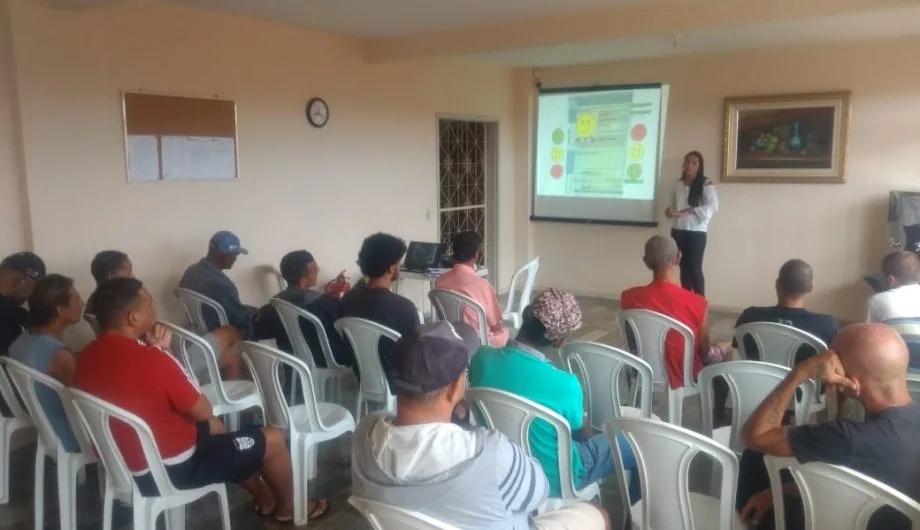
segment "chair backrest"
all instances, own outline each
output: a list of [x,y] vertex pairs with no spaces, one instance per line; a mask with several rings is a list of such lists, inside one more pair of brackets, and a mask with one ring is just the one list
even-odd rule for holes
[[271,269],[274,276],[276,280],[278,285],[279,291],[283,291],[287,289],[288,285],[287,281],[283,277],[279,269],[272,267]]
[[10,358],[5,356],[0,356],[0,395],[12,413],[12,417],[23,421],[28,424],[32,423],[31,417],[23,407],[7,368]]
[[920,402],[920,373],[908,373],[906,378],[908,390],[912,398],[916,402]]
[[193,370],[193,366],[199,366],[203,363],[194,363],[194,359],[202,360],[207,369],[208,382],[213,383],[217,393],[217,397],[227,403],[229,399],[221,383],[220,371],[216,353],[210,344],[200,336],[185,328],[165,321],[158,322],[169,329],[173,336],[171,348],[172,354],[178,359],[195,383],[200,387],[203,383],[200,379],[201,373],[196,374]]
[[373,401],[386,401],[392,397],[380,359],[379,352],[379,343],[381,338],[385,337],[395,342],[399,340],[400,334],[392,329],[375,322],[365,319],[353,317],[345,317],[336,321],[334,326],[351,343],[359,369],[361,391],[364,397]]
[[640,418],[615,418],[604,428],[613,448],[618,467],[617,475],[624,506],[631,506],[619,445],[615,439],[616,435],[622,433],[630,445],[635,455],[641,488],[641,516],[646,528],[677,530],[681,529],[690,530],[696,528],[693,522],[690,501],[690,479],[691,463],[698,454],[705,454],[720,465],[722,479],[720,485],[718,526],[705,530],[732,530],[735,517],[734,505],[739,471],[738,459],[733,451],[706,437],[679,426],[652,419]]
[[[701,405],[703,427],[702,431],[703,435],[711,436],[713,431],[712,394],[712,383],[715,378],[721,377],[726,381],[730,394],[732,406],[731,410],[732,414],[729,447],[739,454],[745,449],[740,439],[741,429],[753,412],[790,372],[789,368],[771,363],[752,361],[733,361],[711,365],[703,368],[697,377],[701,393]],[[809,380],[800,385],[801,396],[794,397],[795,426],[807,422],[810,406],[814,401],[816,386],[815,381]]]
[[73,400],[79,415],[103,463],[109,482],[116,492],[124,493],[135,491],[136,487],[132,474],[116,442],[112,432],[112,423],[120,423],[131,429],[136,435],[152,478],[161,496],[175,495],[179,493],[169,478],[157,448],[153,434],[146,422],[134,414],[85,392],[71,388]]
[[87,455],[92,455],[92,444],[75,408],[70,390],[60,382],[55,379],[13,359],[5,358],[6,369],[15,386],[18,390],[37,430],[39,438],[49,454],[55,455],[57,451],[64,451],[61,440],[38,396],[38,389],[43,387],[55,394],[60,401],[70,428],[79,446],[79,451]]
[[472,388],[467,391],[467,398],[471,404],[479,413],[486,428],[499,431],[522,448],[528,456],[533,456],[532,448],[530,444],[530,429],[535,421],[542,420],[554,430],[557,438],[557,451],[559,466],[560,490],[562,498],[575,498],[575,491],[571,452],[572,446],[572,433],[567,421],[557,413],[541,405],[511,393],[491,388]]
[[289,368],[300,383],[299,388],[302,393],[303,407],[310,432],[321,432],[323,428],[318,409],[310,368],[303,360],[261,343],[250,341],[245,341],[239,344],[245,360],[260,390],[265,407],[266,425],[288,430],[292,423],[289,405],[285,398],[286,393],[280,368],[284,366]]
[[97,318],[94,314],[84,313],[83,318],[91,327],[93,331],[97,336],[102,333],[101,326]]
[[630,332],[635,343],[635,354],[651,366],[653,370],[655,385],[667,387],[669,383],[668,378],[665,343],[669,332],[673,331],[679,334],[683,340],[684,358],[684,365],[683,369],[684,379],[683,386],[688,387],[693,386],[694,332],[688,326],[677,320],[662,314],[653,311],[641,309],[622,310],[617,314],[618,323],[625,340]]
[[352,496],[348,500],[366,519],[374,530],[459,530],[459,528],[436,520],[426,515],[416,512],[370,500]]
[[[890,506],[906,515],[913,528],[920,528],[920,504],[906,495],[883,483],[853,470],[840,466],[817,462],[802,464],[793,458],[780,458],[766,456],[765,461],[769,474],[774,499],[783,499],[780,471],[786,468],[790,472],[800,492],[805,514],[805,530],[837,529],[842,530],[866,530],[871,516],[879,507]],[[774,502],[776,530],[785,530],[785,502]]]
[[909,366],[912,370],[916,370],[920,369],[920,319],[916,318],[897,318],[885,321],[885,323],[896,329],[907,345],[909,354]]
[[819,354],[826,352],[828,347],[822,340],[815,336],[792,326],[773,322],[752,322],[736,327],[734,333],[741,359],[746,360],[750,358],[745,350],[745,336],[750,336],[756,345],[760,361],[791,367],[794,365],[796,354],[802,345],[807,345],[811,347]]
[[444,321],[461,322],[466,322],[465,314],[468,310],[474,313],[478,326],[478,332],[481,344],[488,345],[488,324],[484,308],[475,300],[467,296],[453,291],[442,289],[431,289],[428,294],[429,299],[439,319]]
[[328,368],[335,368],[340,367],[334,357],[331,345],[322,322],[316,315],[294,304],[278,298],[272,298],[271,303],[276,310],[292,346],[294,354],[300,359],[306,362],[312,371],[317,369],[315,359],[302,330],[300,320],[302,318],[309,322],[313,327],[317,335],[322,352]]
[[[512,277],[504,310],[505,313],[520,312],[530,303],[533,289],[540,263],[541,258],[538,256],[516,271]],[[520,297],[515,297],[519,282],[523,282]]]
[[174,293],[179,299],[183,306],[191,324],[195,327],[197,332],[205,333],[211,330],[204,313],[206,307],[216,314],[218,320],[219,326],[227,326],[229,322],[225,309],[215,300],[195,291],[181,287],[175,289]]
[[650,417],[652,412],[653,371],[650,365],[638,357],[618,348],[594,342],[573,341],[562,346],[559,351],[560,356],[568,371],[579,378],[589,406],[589,414],[592,427],[600,430],[609,419],[621,416],[621,406],[620,386],[625,368],[638,372],[638,379],[628,386],[633,389],[635,384],[639,390],[639,407],[642,417]]

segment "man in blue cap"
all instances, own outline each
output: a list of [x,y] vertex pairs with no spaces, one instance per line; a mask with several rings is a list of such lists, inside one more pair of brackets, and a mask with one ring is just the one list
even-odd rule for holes
[[[213,299],[223,307],[227,315],[230,325],[236,328],[245,340],[252,338],[254,326],[259,316],[259,309],[243,304],[240,299],[238,290],[233,281],[222,271],[231,269],[240,254],[247,255],[248,251],[242,247],[239,237],[228,231],[221,231],[214,234],[210,241],[207,255],[198,262],[188,267],[179,283],[179,287],[191,290]],[[208,329],[204,331],[211,331],[221,326],[214,312],[205,311],[204,314]]]

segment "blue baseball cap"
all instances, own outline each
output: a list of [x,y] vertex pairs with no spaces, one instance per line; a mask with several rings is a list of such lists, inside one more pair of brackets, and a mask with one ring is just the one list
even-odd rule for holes
[[238,254],[248,255],[248,251],[242,247],[239,237],[229,231],[219,231],[213,235],[210,241],[210,245],[216,250],[223,253]]

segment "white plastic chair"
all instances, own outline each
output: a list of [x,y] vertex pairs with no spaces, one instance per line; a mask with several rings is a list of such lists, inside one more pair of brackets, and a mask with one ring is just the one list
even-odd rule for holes
[[8,504],[10,499],[9,495],[10,491],[12,438],[17,432],[25,430],[29,435],[34,435],[35,431],[32,419],[22,407],[6,369],[9,357],[0,357],[0,394],[13,416],[0,416],[0,504]]
[[[790,369],[776,364],[754,361],[732,361],[708,366],[699,372],[698,383],[701,391],[702,433],[725,445],[740,455],[744,451],[744,446],[740,439],[741,430],[754,411],[764,400],[788,375]],[[712,382],[717,377],[722,377],[727,384],[732,405],[730,425],[713,430],[712,395]],[[799,388],[802,393],[801,399],[794,397],[794,425],[801,425],[807,421],[810,407],[816,391],[816,384],[811,380],[807,380]]]
[[[652,417],[652,396],[653,374],[651,366],[640,358],[618,348],[594,342],[573,341],[565,344],[559,349],[559,354],[568,371],[578,377],[589,406],[589,416],[593,429],[600,431],[607,421],[615,417]],[[621,381],[626,369],[636,370],[639,378],[628,386],[638,391],[638,404],[635,399],[636,394],[632,392],[632,406],[624,406],[620,395]]]
[[572,466],[572,433],[568,422],[557,413],[541,405],[511,393],[491,388],[474,388],[468,390],[467,397],[473,407],[479,411],[485,426],[491,430],[497,430],[521,447],[528,456],[534,456],[530,443],[530,430],[535,420],[540,420],[548,424],[555,432],[557,439],[560,485],[561,496],[557,498],[548,498],[540,511],[558,509],[577,502],[589,501],[600,496],[598,484],[594,483],[576,491]]
[[[338,404],[317,402],[310,367],[300,359],[260,343],[248,341],[241,343],[244,358],[257,380],[266,405],[266,424],[289,432],[293,473],[294,525],[305,525],[308,521],[307,498],[308,480],[316,476],[316,445],[336,438],[355,429],[355,420],[348,410]],[[283,365],[291,369],[302,390],[303,404],[290,406],[286,401],[279,370]]]
[[488,323],[485,311],[481,304],[469,297],[453,291],[442,289],[433,289],[428,292],[428,296],[439,320],[443,321],[460,322],[466,322],[464,315],[467,309],[472,310],[476,317],[480,344],[489,345],[488,332]]
[[219,327],[228,326],[229,322],[225,309],[215,300],[195,291],[181,287],[175,289],[174,293],[180,301],[193,328],[198,332],[202,334],[209,332],[212,329],[208,325],[204,316],[204,308],[207,307],[214,311],[218,319]]
[[[615,418],[608,423],[605,430],[614,452],[618,470],[619,487],[624,507],[629,505],[634,527],[643,530],[656,529],[681,530],[729,530],[745,528],[734,509],[739,469],[738,459],[732,450],[706,437],[679,426],[652,419],[640,418]],[[720,466],[722,479],[718,498],[689,491],[691,462],[700,453],[707,455]],[[642,499],[634,504],[630,501],[619,445],[616,439],[616,434],[623,434],[632,449],[636,459]]]
[[349,497],[349,503],[356,508],[369,523],[373,530],[459,530],[459,528],[442,522],[423,514],[394,506],[353,496]]
[[912,398],[916,402],[920,402],[920,374],[908,373],[907,376],[907,384],[908,390]]
[[97,336],[102,333],[101,326],[96,316],[92,314],[86,313],[83,316],[83,318],[90,326],[95,335]]
[[360,419],[368,410],[368,402],[382,403],[382,410],[396,412],[396,398],[391,392],[381,362],[379,352],[379,343],[381,338],[387,338],[395,342],[399,340],[400,334],[390,328],[369,320],[353,317],[345,317],[336,321],[334,326],[346,339],[353,348],[360,375],[359,388],[355,418]]
[[[239,429],[239,412],[255,407],[263,411],[264,417],[264,407],[257,387],[254,382],[243,380],[222,381],[216,354],[208,342],[199,336],[184,328],[167,322],[159,322],[173,333],[174,354],[182,363],[188,373],[211,403],[215,416],[227,416],[227,426],[230,431]],[[197,364],[192,361],[195,357],[202,360],[208,375],[208,383],[202,385],[193,368]]]
[[[699,389],[693,379],[694,340],[694,332],[688,326],[668,316],[652,311],[641,309],[622,310],[617,314],[618,323],[625,342],[627,335],[627,329],[631,331],[635,342],[636,354],[653,368],[655,390],[666,390],[668,394],[668,421],[676,425],[682,425],[683,402],[685,398],[699,394]],[[678,333],[683,340],[683,385],[678,388],[670,388],[667,367],[665,342],[670,331]]]
[[[515,272],[511,279],[506,304],[503,313],[503,320],[507,322],[514,331],[520,329],[522,322],[522,315],[523,311],[530,302],[536,277],[540,264],[540,257],[536,257]],[[522,290],[519,297],[515,298],[519,280],[523,282]]]
[[[74,406],[70,392],[62,383],[13,359],[4,359],[9,374],[19,392],[36,428],[38,435],[34,466],[34,520],[35,528],[44,528],[44,485],[46,456],[51,457],[56,463],[60,528],[77,528],[77,501],[76,490],[79,474],[86,465],[98,461],[89,438]],[[73,433],[78,444],[78,450],[69,453],[63,446],[62,442],[39,400],[36,389],[40,386],[50,389],[56,394],[62,405]],[[100,473],[100,480],[105,476]]]
[[793,458],[780,458],[766,455],[764,460],[770,477],[775,512],[776,530],[785,530],[785,512],[780,475],[781,469],[788,469],[798,487],[804,508],[805,530],[866,530],[871,516],[879,507],[890,506],[907,516],[913,528],[920,528],[920,503],[884,483],[845,467],[816,462],[802,464]]
[[[169,477],[157,448],[153,434],[148,425],[139,417],[121,408],[79,390],[71,389],[74,403],[81,419],[103,463],[106,478],[103,503],[104,509],[103,530],[111,530],[114,499],[133,506],[133,530],[157,530],[156,522],[159,515],[166,511],[167,529],[180,530],[185,526],[185,506],[212,493],[217,494],[220,505],[221,521],[223,530],[230,530],[229,508],[225,484],[216,484],[194,489],[180,490],[175,487]],[[122,423],[132,429],[136,434],[159,496],[146,497],[141,494],[114,438],[111,429],[111,420]]]
[[[341,365],[335,360],[331,345],[322,322],[317,316],[308,311],[289,302],[274,297],[271,302],[277,311],[291,344],[295,356],[306,362],[310,369],[317,395],[323,400],[327,399],[329,387],[328,382],[332,380],[333,402],[341,403],[344,394],[342,386],[343,380],[354,380],[354,373],[351,368]],[[320,368],[316,366],[315,359],[301,328],[300,318],[306,319],[313,327],[318,338],[326,364],[326,368]],[[296,391],[296,377],[290,389],[290,394],[292,401]]]

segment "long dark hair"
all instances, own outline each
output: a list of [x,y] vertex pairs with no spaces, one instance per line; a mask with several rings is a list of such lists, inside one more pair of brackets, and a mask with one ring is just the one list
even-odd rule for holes
[[[690,185],[690,188],[688,196],[688,205],[691,207],[696,207],[701,206],[703,194],[703,188],[707,179],[705,176],[704,167],[704,159],[702,154],[698,151],[689,151],[685,156],[684,160],[691,156],[697,158],[699,162],[699,168],[696,176]],[[680,180],[684,180],[682,175]]]

